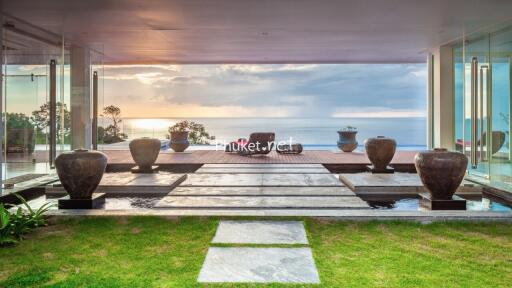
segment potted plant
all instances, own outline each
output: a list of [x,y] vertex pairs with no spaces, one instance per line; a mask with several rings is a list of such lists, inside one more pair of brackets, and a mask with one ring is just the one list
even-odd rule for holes
[[189,121],[182,121],[175,124],[168,129],[169,132],[170,146],[175,152],[183,152],[189,147],[190,143],[188,140],[190,124]]
[[352,126],[347,126],[336,132],[339,134],[339,139],[337,143],[338,148],[344,152],[351,152],[355,150],[357,148],[358,144],[357,139],[356,141],[357,128]]

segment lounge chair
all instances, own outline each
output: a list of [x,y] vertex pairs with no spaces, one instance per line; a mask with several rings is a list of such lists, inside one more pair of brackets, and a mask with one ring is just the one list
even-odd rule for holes
[[[491,155],[495,154],[501,149],[505,142],[506,138],[506,134],[502,131],[492,131],[492,140]],[[471,146],[471,141],[465,141],[461,139],[457,139],[456,144],[455,142],[456,147],[456,151],[463,152],[465,152],[463,147],[467,147]],[[486,142],[487,136],[485,131],[484,133],[483,131],[481,140],[483,146],[486,146]],[[477,146],[480,146],[480,140],[477,141]]]
[[234,153],[235,153],[239,152],[242,147],[245,146],[248,140],[245,138],[240,138],[235,141],[231,142],[227,145],[225,147],[225,152]]
[[254,155],[265,155],[271,152],[273,148],[275,139],[275,133],[269,132],[259,132],[250,134],[249,140],[242,146],[238,152],[241,155],[247,156]]

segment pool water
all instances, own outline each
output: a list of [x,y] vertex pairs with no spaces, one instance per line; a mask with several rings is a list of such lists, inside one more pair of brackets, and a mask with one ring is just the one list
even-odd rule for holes
[[[148,209],[153,208],[156,204],[163,196],[159,197],[137,196],[133,196],[125,197],[127,196],[118,197],[108,196],[105,200],[105,204],[102,209],[109,210],[115,210],[138,209]],[[29,205],[34,208],[37,208],[44,204],[48,202],[54,204],[50,209],[57,209],[58,198],[47,198],[46,196],[42,196],[35,199],[28,201]]]
[[[360,197],[369,204],[372,209],[402,211],[416,211],[420,210],[419,203],[419,196],[413,195],[365,195]],[[102,209],[111,210],[148,209],[152,209],[163,196],[151,196],[131,195],[129,196],[107,196],[105,204]],[[512,211],[512,206],[490,196],[479,197],[471,196],[472,197],[464,196],[467,201],[467,211],[485,211],[508,212]],[[34,209],[48,202],[56,204],[50,209],[57,209],[58,198],[48,198],[41,196],[28,202]]]
[[[420,210],[419,203],[420,198],[413,195],[409,196],[395,195],[388,195],[384,197],[374,195],[376,196],[361,196],[361,198],[367,202],[371,207],[373,209],[403,211],[416,211]],[[467,211],[486,211],[507,212],[512,211],[512,206],[497,199],[492,199],[486,196],[482,197],[468,196],[460,196],[467,200],[466,207]]]

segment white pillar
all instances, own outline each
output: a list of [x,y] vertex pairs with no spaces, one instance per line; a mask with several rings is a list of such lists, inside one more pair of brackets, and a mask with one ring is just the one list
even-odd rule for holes
[[427,57],[427,86],[426,84],[427,90],[427,101],[426,99],[427,106],[426,117],[427,121],[426,125],[427,129],[426,132],[427,145],[428,149],[432,149],[434,145],[434,128],[433,99],[434,99],[433,92],[433,82],[434,60],[434,54],[429,53]]
[[451,46],[446,45],[437,48],[431,51],[431,59],[429,59],[429,72],[432,72],[429,76],[430,82],[428,86],[429,94],[428,104],[431,120],[431,131],[429,139],[435,148],[445,148],[453,150],[455,145],[454,140],[454,85],[453,62],[453,50]]
[[76,149],[81,148],[90,149],[92,142],[91,132],[92,127],[91,104],[91,80],[90,49],[85,47],[71,46],[71,53],[70,61],[71,69],[71,148]]

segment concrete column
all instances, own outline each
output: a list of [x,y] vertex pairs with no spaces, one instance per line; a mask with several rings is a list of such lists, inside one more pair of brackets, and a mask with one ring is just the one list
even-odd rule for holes
[[432,143],[435,148],[446,148],[452,150],[455,148],[454,137],[454,84],[453,61],[453,51],[451,46],[445,45],[433,50],[431,54],[432,59],[428,61],[433,65],[428,70],[432,72],[429,76],[430,82],[428,86],[431,91],[428,104],[431,110],[432,120],[432,133],[431,137]]
[[91,101],[91,80],[90,49],[85,47],[72,46],[70,52],[71,78],[70,76],[71,84],[71,149],[77,149],[82,148],[89,149],[91,148],[92,140],[91,136],[92,130]]

